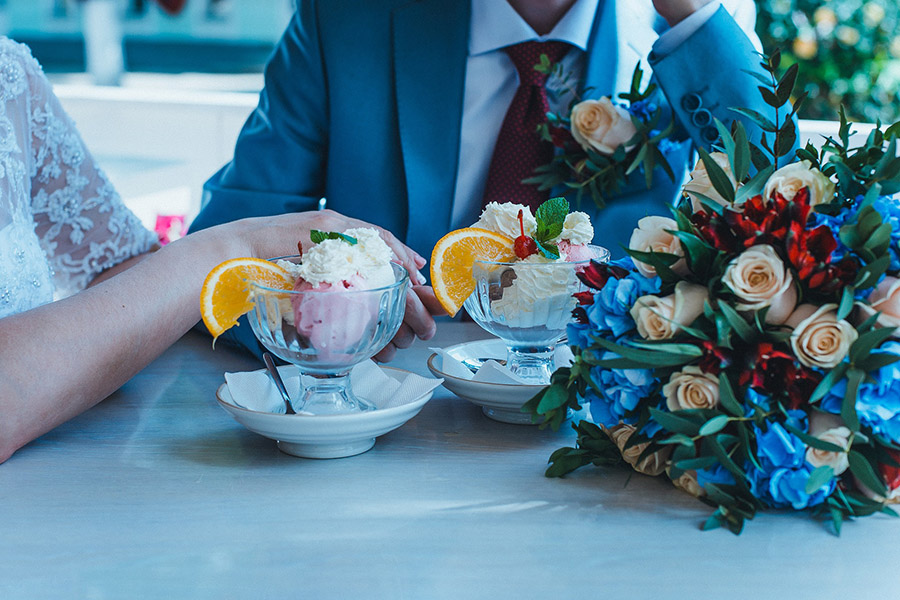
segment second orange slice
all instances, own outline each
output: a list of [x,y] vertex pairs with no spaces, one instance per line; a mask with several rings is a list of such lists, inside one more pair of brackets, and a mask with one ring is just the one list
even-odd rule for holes
[[457,313],[466,299],[475,290],[475,282],[472,275],[473,265],[476,260],[502,261],[512,261],[516,258],[513,250],[514,240],[508,236],[480,228],[464,228],[450,232],[438,241],[432,253],[430,265],[431,278],[436,298],[452,317]]

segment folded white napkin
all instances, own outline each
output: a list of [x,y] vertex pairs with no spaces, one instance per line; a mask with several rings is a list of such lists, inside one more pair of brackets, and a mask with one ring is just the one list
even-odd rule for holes
[[[415,401],[439,386],[443,379],[426,378],[409,372],[399,381],[385,373],[385,371],[372,361],[368,360],[355,366],[350,373],[350,384],[356,395],[371,402],[380,410],[403,405]],[[274,384],[265,369],[248,372],[225,373],[225,380],[235,404],[241,407],[256,411],[285,414],[284,403]],[[297,399],[301,392],[301,377],[299,369],[294,364],[277,367],[291,399]]]
[[[492,383],[530,385],[530,383],[510,371],[496,360],[486,360],[478,370],[474,373],[458,359],[441,348],[429,348],[436,353],[435,367],[443,373],[451,376],[483,383]],[[574,356],[568,346],[562,345],[556,348],[554,355],[554,363],[556,367],[571,365]],[[488,344],[484,344],[484,358],[490,353]]]

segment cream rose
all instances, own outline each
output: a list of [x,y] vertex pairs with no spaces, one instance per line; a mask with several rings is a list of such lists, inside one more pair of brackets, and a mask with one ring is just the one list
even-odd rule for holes
[[804,187],[809,188],[809,202],[811,206],[832,201],[836,185],[818,169],[813,168],[810,161],[805,160],[786,165],[773,173],[768,180],[764,189],[764,198],[769,199],[776,191],[789,201]]
[[769,306],[765,321],[770,324],[782,324],[791,314],[796,306],[797,298],[797,290],[791,274],[773,248],[768,245],[756,245],[748,249],[730,262],[721,281],[742,301],[736,308],[741,311],[756,311]]
[[704,372],[697,366],[686,366],[679,372],[674,373],[667,384],[663,388],[663,395],[670,411],[689,409],[714,408],[719,404],[719,388],[718,377]]
[[[868,298],[868,303],[858,303],[861,315],[861,322],[879,312],[876,322],[876,327],[900,327],[900,279],[887,275],[870,294]],[[893,337],[900,337],[900,330],[894,332]]]
[[636,430],[634,426],[626,424],[621,424],[605,430],[607,434],[619,449],[624,460],[638,472],[647,475],[656,476],[665,471],[668,458],[672,451],[670,446],[647,456],[638,463],[638,460],[650,443],[635,444],[626,448],[626,444]]
[[790,339],[791,346],[799,361],[805,366],[831,369],[841,362],[848,354],[850,346],[856,341],[858,334],[851,324],[844,320],[837,321],[836,304],[826,304],[820,307],[808,304],[804,304],[797,307],[785,323],[793,329]]
[[847,451],[851,433],[848,428],[842,425],[842,421],[836,416],[831,414],[814,411],[810,414],[809,432],[812,436],[845,449],[845,452],[834,452],[808,447],[806,454],[806,459],[813,467],[831,466],[836,476],[845,471],[849,465]]
[[653,340],[671,339],[683,326],[689,326],[704,311],[704,303],[708,297],[708,291],[706,287],[686,282],[678,282],[673,294],[662,298],[651,295],[639,297],[629,312],[636,324],[639,333],[643,338]]
[[679,489],[697,498],[703,498],[706,494],[705,489],[699,484],[695,470],[691,470],[683,472],[682,475],[675,479],[671,479],[671,475],[668,469],[667,471],[674,486]]
[[[628,245],[629,249],[644,252],[656,252],[684,256],[681,244],[677,237],[669,232],[677,230],[677,224],[673,219],[659,216],[649,216],[641,218],[638,222],[638,227],[634,229]],[[638,271],[645,276],[651,278],[657,275],[655,267],[649,265],[635,259],[634,264]],[[687,273],[686,263],[684,259],[680,259],[670,267],[681,274]]]
[[[705,210],[701,202],[700,194],[723,206],[728,206],[729,202],[722,197],[715,189],[710,179],[704,163],[701,158],[690,173],[691,179],[681,189],[690,197],[694,212]],[[710,156],[723,170],[734,186],[736,182],[727,155],[721,152],[713,152]]]
[[585,150],[594,150],[602,154],[613,154],[618,147],[627,143],[636,133],[636,129],[628,112],[622,108],[614,105],[607,96],[598,100],[587,100],[580,102],[573,107],[570,118],[571,122],[571,131],[574,138]]

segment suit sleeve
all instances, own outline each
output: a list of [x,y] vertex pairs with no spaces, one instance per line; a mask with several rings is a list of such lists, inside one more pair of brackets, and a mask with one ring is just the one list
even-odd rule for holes
[[695,145],[707,148],[719,138],[714,122],[715,117],[727,124],[738,118],[742,121],[752,142],[758,142],[762,132],[757,126],[730,109],[734,107],[751,109],[774,119],[774,109],[764,103],[758,89],[759,81],[745,71],[766,74],[759,65],[758,39],[753,31],[755,9],[752,2],[731,2],[734,18],[723,5],[698,29],[679,45],[666,54],[650,53],[649,60],[660,88],[667,99],[681,128],[691,137]]
[[233,159],[207,181],[204,187],[203,207],[190,228],[194,231],[239,218],[270,215],[315,209],[324,191],[324,168],[327,145],[327,84],[319,42],[315,0],[301,0],[291,21],[265,68],[265,84],[257,107],[247,120],[237,140]]

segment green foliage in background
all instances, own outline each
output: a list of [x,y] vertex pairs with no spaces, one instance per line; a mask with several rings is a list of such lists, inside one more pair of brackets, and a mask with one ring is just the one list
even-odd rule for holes
[[822,2],[813,0],[757,0],[758,11],[757,30],[767,54],[780,47],[783,52],[783,67],[799,61],[801,69],[796,91],[809,91],[809,97],[799,113],[800,118],[836,120],[840,104],[844,106],[849,120],[860,122],[894,122],[900,119],[900,0],[835,0]]

